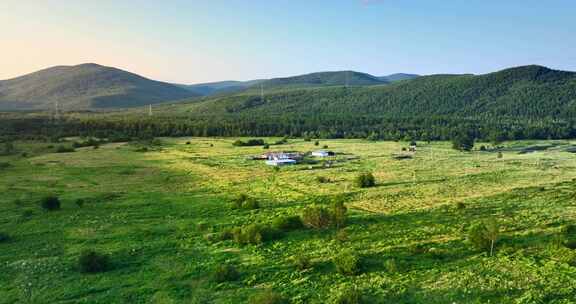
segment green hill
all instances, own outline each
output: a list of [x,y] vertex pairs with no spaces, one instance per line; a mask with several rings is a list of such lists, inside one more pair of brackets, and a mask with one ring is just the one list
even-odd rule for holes
[[9,80],[0,81],[0,109],[44,109],[53,108],[57,101],[63,109],[87,109],[131,107],[158,103],[197,96],[197,94],[170,84],[151,80],[119,69],[92,64],[83,64],[74,66],[59,66],[50,68]]
[[380,79],[374,76],[364,73],[349,71],[338,71],[334,72],[320,72],[282,78],[276,78],[268,80],[263,83],[265,87],[306,87],[329,86],[341,86],[345,85],[358,86],[365,86],[383,84],[389,83],[388,81]]
[[409,81],[385,85],[347,88],[341,86],[324,88],[298,89],[276,91],[265,96],[263,101],[258,94],[247,92],[230,96],[206,99],[200,102],[186,103],[172,107],[172,111],[184,111],[188,113],[217,114],[231,113],[236,114],[301,115],[331,114],[338,113],[352,116],[359,115],[374,115],[384,117],[419,117],[433,115],[451,115],[461,117],[477,117],[486,116],[539,118],[548,116],[562,118],[572,118],[576,112],[576,73],[557,71],[538,66],[525,66],[479,76],[471,75],[437,75],[420,77]]

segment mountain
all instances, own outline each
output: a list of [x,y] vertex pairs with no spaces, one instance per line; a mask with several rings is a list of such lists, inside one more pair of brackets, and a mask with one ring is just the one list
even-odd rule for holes
[[206,96],[239,92],[244,90],[265,80],[252,80],[250,81],[226,81],[206,83],[197,84],[189,85],[177,85],[186,89],[199,95]]
[[397,73],[395,74],[390,74],[392,75],[378,77],[380,80],[388,82],[394,82],[398,81],[414,79],[420,77],[420,75],[414,74]]
[[265,87],[269,88],[271,87],[275,88],[280,87],[310,87],[333,86],[341,86],[345,85],[358,86],[364,86],[386,84],[389,82],[385,80],[381,80],[374,76],[364,73],[349,71],[337,71],[333,72],[320,72],[282,78],[276,78],[268,80],[263,83]]
[[[564,119],[571,119],[576,116],[576,73],[552,70],[545,67],[532,65],[514,68],[483,75],[435,75],[418,77],[410,81],[402,81],[382,86],[303,88],[291,89],[267,93],[263,100],[256,92],[250,91],[233,95],[206,99],[201,102],[192,104],[184,103],[174,107],[173,111],[185,112],[191,115],[197,114],[208,115],[241,115],[253,117],[298,117],[304,120],[306,116],[314,117],[336,115],[348,120],[361,116],[400,118],[428,117],[442,115],[454,118],[477,118],[488,117],[496,119],[517,118],[539,119],[545,117]],[[295,82],[288,80],[282,84]],[[330,83],[340,83],[338,80]]]
[[197,94],[171,84],[148,79],[132,73],[114,68],[91,63],[72,66],[57,66],[12,79],[0,81],[0,109],[8,110],[15,109],[45,109],[52,108],[57,101],[63,109],[91,109],[132,107],[165,102],[197,96]]
[[211,96],[225,94],[236,93],[251,89],[258,89],[261,83],[266,90],[272,89],[293,88],[302,88],[349,85],[354,86],[381,85],[400,80],[400,77],[410,78],[413,75],[405,74],[398,74],[390,75],[390,80],[381,77],[377,77],[363,73],[351,71],[338,71],[336,72],[319,72],[281,78],[263,79],[247,81],[227,81],[186,85],[177,85],[181,87],[203,96]]

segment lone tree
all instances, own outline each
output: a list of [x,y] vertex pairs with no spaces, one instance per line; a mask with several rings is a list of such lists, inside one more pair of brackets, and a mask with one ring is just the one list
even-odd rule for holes
[[472,226],[469,231],[468,236],[469,241],[477,250],[481,250],[489,252],[491,257],[493,255],[495,244],[499,237],[499,228],[498,224],[494,221],[490,221],[485,223],[477,223]]
[[332,214],[334,222],[336,229],[340,229],[341,227],[345,226],[346,218],[347,208],[344,204],[343,200],[339,199],[338,199],[333,203],[332,210]]
[[463,130],[458,132],[452,136],[452,144],[454,149],[461,151],[470,151],[472,150],[474,146],[475,138],[472,132]]

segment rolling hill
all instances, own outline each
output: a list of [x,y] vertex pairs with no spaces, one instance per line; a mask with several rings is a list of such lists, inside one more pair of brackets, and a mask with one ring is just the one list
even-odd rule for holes
[[[451,115],[461,117],[494,116],[503,117],[562,117],[567,118],[576,116],[576,73],[552,70],[541,66],[523,66],[483,75],[436,75],[419,77],[410,81],[403,81],[381,86],[365,86],[346,88],[341,86],[320,88],[296,88],[270,92],[263,101],[257,93],[248,92],[215,98],[209,98],[193,104],[185,103],[174,107],[171,111],[184,111],[188,113],[217,114],[284,115],[332,114],[336,113],[349,116],[362,115],[374,115],[384,117],[423,117],[433,115]],[[296,83],[292,80],[287,80],[281,84]],[[329,83],[338,83],[338,80],[330,81],[323,80]]]
[[263,83],[265,87],[269,88],[288,87],[310,87],[333,86],[341,86],[345,85],[358,86],[365,86],[387,84],[388,80],[382,80],[377,77],[364,73],[352,71],[336,71],[334,72],[320,72],[282,78],[276,78],[268,80]]
[[197,94],[171,84],[152,80],[119,69],[93,64],[83,64],[72,66],[57,66],[9,80],[0,81],[0,109],[7,110],[30,109],[44,109],[53,108],[57,101],[63,109],[95,109],[132,107],[165,102],[197,96]]

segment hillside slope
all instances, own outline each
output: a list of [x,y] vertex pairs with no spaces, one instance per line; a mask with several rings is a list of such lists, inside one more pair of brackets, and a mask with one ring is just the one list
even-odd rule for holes
[[333,72],[320,72],[282,78],[276,78],[268,80],[263,83],[265,87],[306,87],[329,86],[340,86],[344,85],[359,86],[364,86],[384,84],[388,83],[388,81],[379,79],[377,77],[364,73],[349,71],[337,71]]
[[277,91],[266,95],[263,101],[258,94],[247,93],[208,99],[198,103],[177,105],[171,111],[184,111],[191,114],[244,114],[252,116],[269,115],[296,116],[336,114],[347,116],[367,115],[385,117],[426,117],[432,115],[448,115],[460,117],[529,117],[536,118],[547,117],[570,118],[576,116],[576,73],[551,70],[540,66],[524,66],[484,75],[437,75],[420,77],[409,81],[385,85],[347,88],[341,87],[334,87]]
[[132,107],[169,101],[197,96],[197,94],[170,84],[152,80],[119,69],[93,64],[82,64],[74,66],[59,66],[50,68],[9,80],[0,81],[0,109],[45,109],[52,108],[57,101],[63,109],[87,109]]

